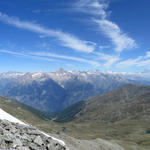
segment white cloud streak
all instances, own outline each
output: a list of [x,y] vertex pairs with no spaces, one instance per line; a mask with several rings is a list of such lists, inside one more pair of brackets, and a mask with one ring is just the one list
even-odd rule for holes
[[87,63],[96,67],[99,67],[101,65],[99,63],[95,61],[89,60],[82,58],[75,57],[63,55],[53,54],[55,53],[43,52],[37,52],[33,53],[29,53],[34,56],[35,56],[50,57],[62,59],[65,59],[75,61],[86,63]]
[[47,61],[53,62],[51,61],[56,61],[56,60],[42,57],[37,56],[33,56],[29,54],[21,52],[16,52],[8,50],[2,49],[1,48],[0,53],[10,54],[8,55],[13,55],[17,56],[22,57],[33,59],[37,59]]
[[92,22],[96,23],[99,27],[100,29],[99,31],[104,33],[112,42],[115,46],[115,51],[120,52],[121,52],[126,49],[129,49],[136,48],[136,44],[135,40],[130,37],[120,29],[120,27],[115,23],[107,19],[108,17],[109,12],[106,11],[109,5],[108,2],[100,0],[81,0],[75,4],[76,10],[81,12],[89,14],[93,14],[94,15],[94,19],[92,19]]
[[121,68],[133,66],[137,66],[140,62],[141,61],[141,57],[139,57],[135,59],[129,59],[119,62],[116,66],[116,67]]
[[118,52],[120,52],[124,50],[125,49],[131,49],[136,47],[136,42],[126,34],[122,32],[118,25],[108,20],[104,19],[100,20],[94,20],[94,22],[98,24],[100,28],[104,33],[104,34],[110,38],[112,42],[115,46],[115,50]]
[[93,51],[94,51],[95,47],[95,43],[81,40],[74,36],[74,35],[60,31],[56,30],[49,29],[42,26],[38,24],[32,23],[33,22],[22,21],[19,19],[14,17],[10,17],[7,15],[0,12],[0,21],[1,21],[5,23],[15,26],[15,27],[27,30],[40,34],[47,36],[57,38],[60,42],[61,40],[61,45],[65,46],[66,47],[70,48],[76,51],[89,53]]
[[115,57],[110,58],[104,65],[104,68],[108,68],[107,69],[109,68],[119,60],[119,58]]
[[111,67],[111,66],[119,61],[119,54],[118,56],[110,55],[98,52],[93,52],[93,54],[96,54],[97,58],[98,59],[106,61],[105,62],[104,64],[103,62],[103,67],[107,69]]
[[[57,59],[62,59],[75,61],[84,63],[89,64],[95,67],[99,67],[101,65],[96,61],[94,61],[81,58],[68,56],[55,54],[54,53],[40,52],[31,53],[31,52],[26,53],[20,52],[16,52],[8,50],[2,50],[4,49],[0,50],[0,53],[4,53],[17,56],[29,58],[38,59],[46,61],[60,61]],[[51,59],[54,58],[56,59]]]
[[134,59],[130,59],[122,61],[120,61],[117,65],[116,63],[116,67],[120,68],[131,67],[150,67],[150,54],[149,56],[150,52],[147,52],[145,56],[140,56]]
[[150,51],[149,51],[146,53],[146,57],[149,58],[150,58]]
[[99,46],[100,51],[101,50],[110,48],[110,46],[109,45],[105,45],[103,46]]
[[105,10],[108,6],[108,4],[104,3],[99,3],[99,1],[97,0],[80,0],[76,3],[75,3],[74,7],[76,11],[77,11],[90,14],[94,15],[98,15],[102,17],[102,18],[106,18],[107,16],[107,14]]

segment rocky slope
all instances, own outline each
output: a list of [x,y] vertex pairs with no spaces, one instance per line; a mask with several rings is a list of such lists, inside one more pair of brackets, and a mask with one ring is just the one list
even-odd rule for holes
[[13,123],[6,120],[0,120],[0,149],[3,150],[50,150],[107,150],[105,149],[114,150],[124,150],[124,148],[114,142],[109,142],[105,140],[99,139],[88,141],[90,140],[78,140],[72,137],[65,135],[52,135],[55,136],[64,140],[65,140],[67,147],[62,145],[57,141],[52,139],[51,137],[44,134],[39,130],[36,128],[32,126],[29,126],[16,123]]
[[0,120],[0,149],[3,150],[41,150],[66,150],[66,148],[56,141],[55,141],[50,137],[48,137],[42,133],[37,129],[35,127],[23,125],[15,123],[12,123],[8,121],[4,120]]
[[149,78],[145,78],[143,74],[132,74],[114,73],[110,72],[106,73],[103,73],[99,71],[66,71],[62,69],[57,70],[59,71],[43,73],[42,72],[36,73],[25,73],[11,72],[0,74],[0,93],[4,96],[12,98],[41,110],[50,111],[59,111],[77,102],[99,94],[105,93],[127,83],[139,83],[137,84],[145,83],[149,84]]
[[30,125],[28,125],[11,115],[1,109],[0,110],[0,149],[3,150],[53,150],[100,150],[104,150],[108,149],[113,150],[124,150],[123,148],[114,142],[109,142],[105,140],[100,139],[92,140],[93,141],[85,140],[78,140],[72,137],[65,135],[66,134],[60,135],[50,135],[45,133]]

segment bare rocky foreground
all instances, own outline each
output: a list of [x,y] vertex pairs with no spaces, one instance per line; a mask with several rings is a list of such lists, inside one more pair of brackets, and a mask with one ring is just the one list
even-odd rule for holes
[[55,141],[50,137],[48,137],[43,134],[39,130],[32,126],[28,126],[22,125],[16,123],[12,123],[8,121],[4,120],[0,120],[0,150],[66,150],[66,148],[60,144],[56,141]]
[[0,150],[109,150],[125,150],[117,144],[108,142],[104,140],[100,139],[95,140],[91,141],[85,140],[78,140],[74,138],[65,135],[64,134],[62,138],[60,135],[56,138],[60,138],[66,142],[67,148],[59,143],[59,142],[54,140],[50,137],[48,137],[41,132],[41,131],[36,128],[32,126],[28,126],[10,122],[5,120],[0,120]]

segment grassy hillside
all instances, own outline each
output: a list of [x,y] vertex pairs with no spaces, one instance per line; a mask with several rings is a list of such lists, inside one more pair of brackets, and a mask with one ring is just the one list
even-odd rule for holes
[[62,122],[66,122],[71,121],[74,119],[77,121],[82,122],[86,122],[94,120],[95,121],[108,122],[114,122],[119,121],[125,119],[148,119],[146,118],[150,116],[149,107],[149,103],[150,87],[148,86],[142,86],[129,84],[118,88],[118,89],[96,97],[94,97],[86,101],[78,103],[66,109],[58,114],[56,121]]
[[[140,86],[128,84],[116,90],[100,96],[95,97],[84,102],[80,105],[79,103],[63,111],[61,115],[59,115],[57,119],[66,127],[66,133],[72,136],[83,139],[89,139],[100,138],[112,140],[116,140],[128,150],[150,150],[150,135],[146,132],[150,130],[150,86]],[[69,122],[67,122],[73,117],[75,119]],[[70,114],[74,114],[73,116]]]
[[36,120],[47,120],[52,119],[50,118],[54,115],[52,114],[43,112],[26,105],[16,101],[0,96],[0,108],[1,108],[7,112],[20,119],[28,122],[34,122]]

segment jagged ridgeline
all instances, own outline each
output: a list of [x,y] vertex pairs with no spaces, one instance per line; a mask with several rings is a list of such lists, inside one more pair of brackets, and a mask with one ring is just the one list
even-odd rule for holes
[[18,101],[43,111],[53,112],[60,111],[78,102],[89,98],[97,95],[106,93],[111,90],[113,90],[121,86],[129,83],[144,84],[149,84],[150,80],[135,74],[108,73],[103,73],[99,71],[67,71],[60,69],[60,70],[53,72],[41,73],[43,72],[31,73],[12,73],[12,72],[0,74],[0,94],[6,97],[12,98]]

